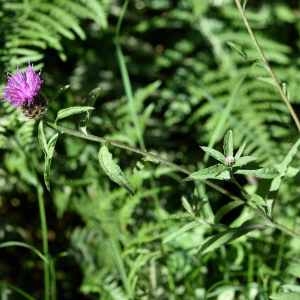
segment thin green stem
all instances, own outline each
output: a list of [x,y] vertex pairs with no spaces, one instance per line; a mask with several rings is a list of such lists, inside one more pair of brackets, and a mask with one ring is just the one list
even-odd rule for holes
[[99,143],[103,143],[114,146],[121,149],[126,150],[130,152],[138,154],[142,156],[151,161],[154,161],[168,166],[178,171],[187,175],[190,175],[190,172],[186,169],[163,158],[153,153],[142,150],[137,149],[117,141],[97,136],[90,134],[84,134],[75,130],[56,125],[53,123],[47,122],[48,127],[49,126],[60,133],[69,135],[87,140]]
[[245,9],[241,6],[240,0],[235,0],[235,2],[241,16],[245,26],[259,54],[261,59],[265,66],[267,71],[274,82],[274,86],[275,86],[280,96],[287,107],[299,132],[300,132],[300,122],[298,117],[289,101],[288,97],[284,90],[283,90],[281,82],[276,75],[267,59],[265,54],[263,50],[259,44],[257,39],[249,23],[245,13]]
[[118,21],[116,32],[115,45],[116,43],[116,53],[123,84],[128,102],[128,106],[132,121],[135,129],[139,144],[141,149],[145,150],[145,146],[143,138],[142,131],[140,127],[138,114],[135,106],[135,102],[134,98],[131,84],[125,60],[120,43],[120,38],[119,40],[121,26],[128,4],[128,0],[126,0],[122,8],[121,14]]
[[47,263],[47,259],[39,250],[32,246],[28,244],[18,241],[8,241],[6,242],[0,243],[0,248],[14,247],[18,247],[25,248],[30,250],[36,255],[44,262]]
[[42,187],[38,185],[37,188],[38,199],[39,211],[41,225],[42,237],[43,255],[47,258],[44,262],[44,299],[46,300],[50,300],[51,298],[50,285],[51,287],[50,272],[49,256],[48,241],[48,231],[46,217],[45,207],[44,202],[43,191]]
[[118,39],[119,38],[121,26],[126,12],[129,1],[130,0],[125,0],[122,8],[121,13],[118,20],[116,28],[116,39]]

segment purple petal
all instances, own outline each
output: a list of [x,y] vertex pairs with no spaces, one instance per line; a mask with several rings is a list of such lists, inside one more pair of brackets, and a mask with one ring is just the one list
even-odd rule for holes
[[24,72],[17,71],[15,74],[9,76],[6,86],[4,89],[4,98],[8,101],[13,105],[18,107],[23,105],[32,103],[34,99],[38,94],[41,88],[42,82],[43,82],[38,73],[36,73],[30,64]]

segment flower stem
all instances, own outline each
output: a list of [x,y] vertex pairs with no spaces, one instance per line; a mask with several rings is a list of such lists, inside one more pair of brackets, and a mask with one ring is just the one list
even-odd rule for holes
[[50,300],[51,298],[50,285],[50,265],[49,260],[48,239],[48,231],[46,217],[45,207],[44,202],[43,191],[42,187],[38,184],[37,189],[38,198],[39,212],[41,225],[42,237],[42,241],[43,253],[46,258],[44,262],[44,299],[46,300]]

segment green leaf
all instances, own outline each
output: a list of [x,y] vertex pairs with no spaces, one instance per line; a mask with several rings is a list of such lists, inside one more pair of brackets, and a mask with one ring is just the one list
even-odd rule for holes
[[291,263],[288,267],[286,271],[288,273],[298,278],[300,278],[300,263]]
[[107,147],[108,146],[103,145],[100,149],[98,155],[99,162],[101,167],[108,177],[114,182],[128,190],[131,194],[134,194],[133,190],[130,185],[125,175],[121,169],[115,161],[113,160],[112,155]]
[[231,41],[228,41],[226,44],[238,53],[243,59],[247,59],[248,57],[246,52],[244,48],[243,50],[243,47]]
[[227,214],[234,209],[245,204],[243,201],[239,200],[235,200],[228,203],[220,208],[215,215],[215,223],[217,223]]
[[222,177],[221,175],[224,175],[224,172],[227,171],[227,167],[221,164],[217,164],[210,167],[206,168],[205,168],[193,173],[188,177],[184,180],[188,181],[193,180],[197,180],[216,179],[222,179]]
[[266,179],[271,179],[275,177],[278,173],[274,168],[259,168],[261,169],[251,170],[239,170],[235,171],[235,174],[239,174],[243,175],[252,176],[259,178]]
[[185,197],[183,195],[182,200],[182,204],[185,209],[191,216],[195,216],[194,212],[192,207]]
[[246,142],[244,142],[239,148],[235,155],[235,160],[238,160],[240,158],[244,151],[246,146]]
[[217,160],[222,163],[224,163],[225,159],[225,156],[220,152],[214,149],[209,147],[201,146],[201,149]]
[[263,209],[267,207],[267,203],[261,196],[257,194],[253,194],[253,196],[252,194],[248,202],[248,203],[251,207]]
[[108,25],[106,15],[104,9],[103,4],[97,0],[88,0],[90,1],[85,1],[86,5],[92,10],[95,15],[95,16],[94,20],[103,28],[107,28]]
[[295,156],[296,155],[298,151],[298,147],[300,146],[300,139],[297,140],[297,141],[292,147],[289,151],[285,158],[284,159],[281,164],[278,165],[278,171],[282,174],[284,174],[286,172],[287,168],[292,161]]
[[45,155],[45,157],[48,153],[48,147],[47,142],[44,131],[43,121],[42,120],[39,122],[38,129],[38,140],[39,144],[43,151]]
[[256,160],[256,157],[250,156],[245,156],[241,157],[235,161],[234,166],[235,167],[240,167],[245,165]]
[[299,172],[300,170],[300,168],[288,167],[286,171],[286,174],[285,175],[290,178],[292,178],[296,176]]
[[225,157],[233,157],[233,135],[232,130],[229,130],[226,134],[224,138],[224,145],[223,143],[224,153]]
[[174,231],[168,235],[168,236],[163,239],[163,243],[167,243],[177,238],[181,235],[188,231],[189,231],[200,226],[198,222],[197,221],[193,221],[189,223],[188,223],[179,229]]
[[285,177],[288,170],[289,165],[292,161],[296,154],[297,154],[298,148],[300,145],[300,139],[297,140],[297,141],[292,147],[282,162],[278,165],[277,164],[277,169],[279,173],[272,181],[270,189],[270,191],[277,191],[279,188],[283,177]]
[[52,160],[54,153],[55,147],[59,134],[57,133],[55,133],[51,138],[48,143],[47,145],[48,151],[46,155],[45,155],[44,174],[44,181],[47,188],[50,192],[50,173]]
[[202,254],[205,254],[212,251],[217,249],[226,244],[254,230],[261,229],[262,229],[266,226],[262,223],[257,223],[251,220],[249,220],[242,224],[240,227],[236,228],[232,228],[228,230],[210,237],[202,246],[200,250]]
[[64,108],[66,109],[59,110],[57,114],[56,121],[54,122],[58,122],[57,121],[68,117],[73,115],[82,113],[87,112],[94,109],[94,107],[86,106],[73,106],[75,107]]
[[144,109],[143,104],[145,101],[147,99],[156,92],[159,87],[160,87],[161,83],[160,81],[156,81],[152,83],[151,83],[144,87],[139,89],[135,92],[134,97],[136,108],[137,111],[140,112]]
[[289,292],[285,293],[280,293],[273,295],[270,296],[270,299],[275,300],[299,300],[300,298],[300,293],[294,292]]

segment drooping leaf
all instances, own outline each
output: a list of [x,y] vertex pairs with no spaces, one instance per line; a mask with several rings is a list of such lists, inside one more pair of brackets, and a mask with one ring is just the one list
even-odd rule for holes
[[57,114],[56,121],[56,122],[60,120],[76,114],[78,114],[90,111],[94,109],[94,107],[88,106],[73,106],[75,107],[71,107],[59,110]]
[[119,166],[113,159],[112,155],[106,145],[102,145],[100,149],[98,155],[98,159],[101,167],[107,176],[113,181],[119,185],[125,188],[132,194],[134,193],[132,188],[130,184],[125,175]]

